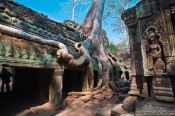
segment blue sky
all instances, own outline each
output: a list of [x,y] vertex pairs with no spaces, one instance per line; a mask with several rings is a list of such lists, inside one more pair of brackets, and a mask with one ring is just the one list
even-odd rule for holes
[[[67,19],[71,20],[71,9],[70,7],[66,7],[64,6],[68,6],[70,0],[15,0],[15,1],[36,11],[43,14],[48,16],[49,18],[54,20],[58,22],[62,22]],[[113,31],[113,25],[112,27],[110,23],[107,25],[103,24],[103,28],[106,30],[108,38],[109,38],[110,42],[116,43],[120,42],[123,37],[124,39],[124,35],[120,33]],[[81,12],[82,12],[79,16],[75,18],[75,21],[80,24],[82,23],[87,11],[89,6],[84,6],[82,7],[77,7],[76,11],[80,13],[80,9],[82,8]],[[134,5],[135,5],[137,0],[132,0],[130,7]],[[110,22],[111,22],[114,20],[109,18],[105,21]]]

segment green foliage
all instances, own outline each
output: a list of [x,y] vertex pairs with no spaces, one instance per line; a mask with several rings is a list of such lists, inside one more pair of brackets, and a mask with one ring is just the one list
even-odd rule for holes
[[117,51],[118,50],[118,46],[117,46],[113,43],[111,41],[111,44],[110,42],[108,46],[107,44],[107,49],[111,52],[113,53]]
[[107,48],[110,52],[115,53],[113,52],[123,51],[127,51],[128,49],[128,40],[127,39],[123,39],[120,43],[116,44],[112,43],[112,42],[108,44],[110,45],[107,45]]
[[128,40],[127,39],[123,39],[120,43],[116,44],[116,45],[118,49],[118,50],[123,51],[127,51],[128,49]]

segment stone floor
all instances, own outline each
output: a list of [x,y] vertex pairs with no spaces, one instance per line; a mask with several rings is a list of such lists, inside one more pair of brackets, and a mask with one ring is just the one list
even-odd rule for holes
[[136,111],[132,113],[128,113],[127,111],[123,110],[122,105],[123,104],[119,104],[112,108],[111,112],[111,116],[175,116],[175,103],[168,103],[155,101],[153,98],[149,98],[151,99],[146,99],[142,101],[136,102],[136,107],[135,105]]
[[[122,104],[118,103],[116,103],[116,97],[112,97],[114,98],[104,100],[102,101],[90,101],[86,103],[80,102],[82,101],[77,101],[72,103],[63,110],[58,112],[57,111],[56,116],[118,116],[115,111],[115,109],[120,109]],[[175,103],[169,103],[159,102],[152,99],[154,98],[150,99],[146,99],[143,101],[137,102],[136,105],[136,109],[135,113],[130,113],[123,111],[123,115],[122,116],[163,116],[175,116]],[[25,106],[23,105],[22,107],[18,106],[18,100],[14,97],[15,100],[13,100],[13,98],[11,103],[14,105],[6,106],[1,106],[0,104],[0,115],[5,116],[8,114],[17,114],[22,111],[29,108],[29,106]],[[37,116],[53,116],[51,115],[56,113],[48,112],[44,112]],[[0,99],[1,105],[3,101],[4,103],[8,100],[9,101],[8,97],[7,99],[2,98]],[[15,110],[10,113],[7,113],[9,108],[10,108]],[[33,101],[27,101],[31,103],[30,104],[35,102]],[[0,81],[0,88],[1,86],[1,79]],[[36,105],[37,104],[32,104],[32,105]],[[17,107],[17,110],[14,109]],[[25,115],[21,115],[19,116],[23,116]]]
[[135,116],[146,116],[144,115],[151,116],[149,115],[154,116],[175,116],[175,103],[171,103],[159,102],[152,99],[144,99],[146,100],[136,103],[136,107]]

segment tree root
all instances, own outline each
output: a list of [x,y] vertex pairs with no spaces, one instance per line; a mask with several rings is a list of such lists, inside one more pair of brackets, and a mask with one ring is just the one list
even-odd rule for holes
[[101,100],[110,98],[115,95],[117,94],[108,86],[106,84],[105,86],[101,86],[103,87],[96,89],[98,90],[94,90],[85,92],[72,92],[68,93],[68,97],[66,98],[66,102],[69,103],[73,102],[75,100],[80,100],[84,102],[87,102],[93,99],[94,100],[96,100],[101,101]]

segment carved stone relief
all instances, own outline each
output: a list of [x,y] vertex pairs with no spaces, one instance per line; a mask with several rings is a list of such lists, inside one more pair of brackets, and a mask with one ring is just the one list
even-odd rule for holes
[[146,31],[147,35],[146,41],[146,45],[145,48],[146,46],[147,62],[147,67],[149,71],[154,72],[155,75],[159,75],[163,73],[164,71],[165,73],[165,60],[163,48],[163,42],[161,41],[161,37],[158,33],[157,35],[157,28],[155,27],[148,27]]
[[22,63],[23,61],[28,64],[34,63],[39,64],[51,64],[55,63],[56,65],[56,56],[53,55],[54,50],[55,52],[54,48],[53,48],[49,46],[40,45],[36,43],[30,42],[12,37],[7,36],[5,35],[1,35],[0,33],[0,61],[8,60],[9,61],[14,62],[16,61]]
[[166,72],[166,60],[165,56],[167,56],[168,52],[168,44],[166,36],[163,19],[159,16],[155,16],[150,18],[144,19],[140,22],[141,35],[142,41],[142,50],[144,69],[145,75],[159,75]]

